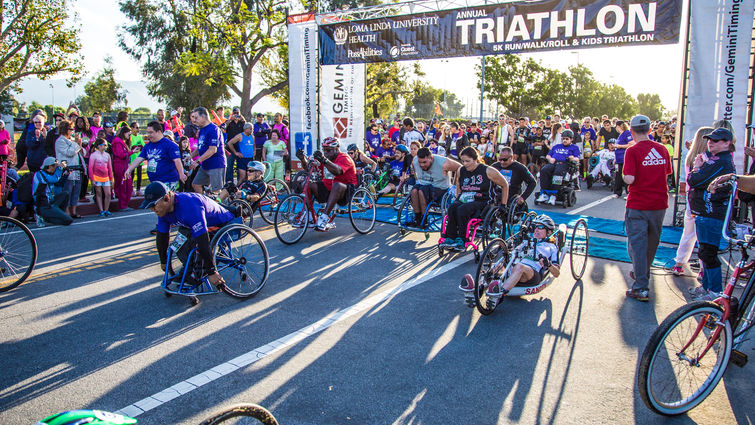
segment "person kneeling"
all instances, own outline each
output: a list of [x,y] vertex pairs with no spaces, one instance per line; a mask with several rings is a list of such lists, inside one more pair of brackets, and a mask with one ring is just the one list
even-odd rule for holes
[[[63,175],[63,171],[54,157],[47,157],[43,162],[40,171],[35,173],[32,184],[32,190],[35,206],[37,213],[45,222],[53,224],[69,225],[73,222],[73,218],[67,214],[63,209],[68,203],[69,197],[69,193],[65,192],[55,193],[55,189],[56,185]],[[37,220],[39,227],[44,225],[42,221]]]

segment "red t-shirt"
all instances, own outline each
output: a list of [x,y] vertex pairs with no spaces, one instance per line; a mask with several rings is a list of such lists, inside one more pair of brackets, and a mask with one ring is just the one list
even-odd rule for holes
[[339,175],[334,175],[327,170],[322,164],[320,167],[320,171],[323,176],[322,182],[328,190],[332,189],[333,182],[338,182],[348,184],[357,185],[356,168],[354,163],[351,157],[345,153],[339,152],[333,163],[341,167],[344,172]]
[[388,129],[388,132],[389,138],[393,138],[393,134],[397,131],[400,131],[400,128],[392,127]]
[[644,139],[626,150],[623,175],[631,175],[635,177],[634,183],[628,186],[627,208],[639,210],[659,210],[668,208],[668,196],[667,175],[672,173],[672,167],[668,151],[663,144]]

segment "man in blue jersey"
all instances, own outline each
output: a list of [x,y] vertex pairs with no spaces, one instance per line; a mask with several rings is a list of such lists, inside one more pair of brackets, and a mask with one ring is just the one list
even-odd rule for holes
[[198,136],[198,141],[197,148],[190,154],[192,158],[199,156],[198,161],[193,161],[191,166],[194,170],[198,165],[200,168],[192,182],[192,186],[195,192],[202,193],[205,185],[209,185],[212,192],[218,192],[223,188],[224,182],[226,164],[226,160],[223,147],[224,145],[222,133],[218,126],[211,122],[209,116],[207,109],[203,107],[198,107],[193,110],[190,116],[192,123],[200,128]]

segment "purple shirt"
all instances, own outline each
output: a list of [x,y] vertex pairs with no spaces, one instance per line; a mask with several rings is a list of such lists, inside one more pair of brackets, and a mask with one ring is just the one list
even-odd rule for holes
[[157,230],[161,233],[169,233],[171,224],[176,224],[190,229],[193,237],[197,237],[207,232],[209,227],[222,226],[235,218],[233,214],[216,202],[204,195],[196,193],[175,193],[175,206],[174,211],[169,213],[162,217],[158,217]]

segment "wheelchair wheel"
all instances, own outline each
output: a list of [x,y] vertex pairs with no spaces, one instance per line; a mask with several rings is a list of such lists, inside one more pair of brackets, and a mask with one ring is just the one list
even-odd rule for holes
[[260,214],[263,220],[268,224],[272,225],[274,224],[275,212],[281,200],[290,194],[289,186],[284,181],[277,179],[273,179],[268,182],[269,186],[264,196],[264,200],[259,207]]
[[453,201],[455,196],[455,192],[447,191],[443,196],[440,202],[440,206],[443,216],[447,213],[449,207]]
[[33,234],[24,224],[19,221],[9,217],[0,217],[0,292],[8,291],[16,287],[26,280],[33,270],[37,259],[37,244]]
[[263,180],[266,182],[271,178],[272,174],[272,164],[268,161],[262,161],[263,165],[265,166],[265,170],[263,174]]
[[235,199],[230,202],[230,206],[238,207],[241,213],[242,223],[252,228],[254,216],[252,209],[250,205],[247,201],[240,199]]
[[[497,301],[488,297],[486,293],[488,287],[491,282],[496,279],[501,279],[507,274],[505,269],[508,265],[509,259],[509,251],[503,239],[498,238],[492,240],[482,254],[476,270],[474,296],[476,309],[483,315],[489,315],[494,311],[497,305]],[[500,269],[496,271],[493,269]]]
[[308,172],[307,170],[302,170],[293,175],[291,179],[290,191],[295,194],[301,194],[303,191],[305,182],[307,178]]
[[291,194],[283,199],[275,212],[274,227],[276,235],[280,241],[286,244],[293,244],[299,241],[304,235],[309,224],[310,216],[305,199],[300,195]]
[[407,227],[407,223],[413,223],[415,219],[414,212],[410,201],[410,197],[405,197],[401,202],[397,214],[397,223],[400,229],[401,228]]
[[489,209],[483,221],[482,228],[478,231],[482,231],[482,246],[484,250],[491,241],[498,238],[505,239],[507,235],[505,216],[503,210],[499,207],[494,207]]
[[409,188],[408,181],[406,180],[401,182],[398,186],[394,191],[392,205],[395,210],[399,209],[401,205],[401,201],[409,195]]
[[223,290],[231,296],[239,298],[247,298],[255,295],[262,289],[266,282],[269,270],[269,258],[265,244],[253,230],[247,226],[236,223],[224,227],[215,234],[211,243],[216,269],[225,281]]
[[579,219],[574,226],[569,243],[569,251],[571,272],[574,279],[579,281],[582,277],[586,267],[586,262],[589,251],[589,232],[586,221],[583,219]]
[[369,232],[374,228],[376,217],[376,202],[372,196],[366,188],[359,188],[353,194],[349,203],[348,211],[350,220],[352,225],[357,232],[361,234],[365,234]]

